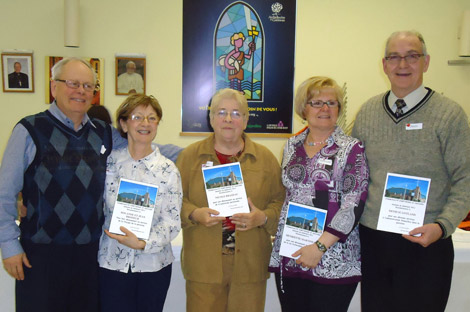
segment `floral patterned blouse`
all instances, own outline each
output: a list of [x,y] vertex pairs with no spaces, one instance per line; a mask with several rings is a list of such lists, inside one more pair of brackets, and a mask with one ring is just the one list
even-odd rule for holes
[[[360,141],[344,134],[341,128],[337,127],[327,140],[327,145],[310,159],[307,154],[303,145],[309,132],[308,128],[296,136],[289,138],[284,151],[282,166],[282,180],[286,190],[286,198],[281,212],[279,224],[272,251],[269,267],[269,271],[279,273],[283,276],[310,279],[320,283],[337,284],[353,283],[359,281],[361,276],[360,249],[359,233],[357,224],[362,214],[367,194],[369,173],[363,145]],[[289,201],[317,207],[328,210],[325,226],[325,230],[341,239],[328,249],[315,269],[304,268],[296,264],[294,259],[280,256],[279,252],[286,216]]]
[[182,202],[182,190],[180,174],[174,163],[160,154],[158,147],[151,154],[140,160],[134,160],[129,153],[127,148],[113,150],[107,161],[107,166],[104,199],[104,209],[105,221],[102,229],[109,229],[112,214],[118,190],[120,178],[124,178],[156,185],[158,189],[154,214],[149,237],[144,250],[136,250],[123,245],[103,233],[100,240],[100,246],[98,256],[99,267],[128,273],[129,269],[133,272],[155,272],[172,263],[174,259],[171,246],[171,242],[178,234],[181,228],[180,214]]

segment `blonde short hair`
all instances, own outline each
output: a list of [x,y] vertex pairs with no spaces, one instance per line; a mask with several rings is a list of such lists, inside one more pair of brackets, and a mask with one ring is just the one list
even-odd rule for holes
[[341,107],[343,103],[344,99],[344,94],[342,89],[336,82],[336,81],[328,77],[320,76],[313,76],[301,83],[297,90],[294,102],[294,107],[296,114],[305,120],[304,112],[308,101],[310,100],[316,95],[326,90],[331,90],[335,93],[337,102],[339,102],[338,107],[338,114],[341,110]]
[[221,104],[222,100],[227,99],[234,99],[238,103],[239,109],[243,116],[244,121],[248,121],[249,116],[248,103],[246,97],[239,91],[234,90],[229,88],[218,90],[211,100],[211,106],[209,116],[212,121],[215,115],[218,110],[219,105]]
[[234,41],[240,38],[243,39],[244,42],[245,38],[245,37],[243,33],[241,32],[237,33],[236,33],[232,35],[230,39],[231,45],[234,45]]

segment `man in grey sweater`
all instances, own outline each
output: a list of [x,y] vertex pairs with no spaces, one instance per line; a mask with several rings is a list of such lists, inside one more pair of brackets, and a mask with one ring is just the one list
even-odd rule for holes
[[[451,235],[468,212],[470,199],[470,131],[466,114],[457,103],[423,85],[423,74],[427,71],[430,61],[423,38],[419,33],[412,31],[395,32],[387,40],[383,68],[391,83],[391,90],[370,99],[362,107],[356,118],[352,135],[360,139],[365,145],[370,171],[369,194],[360,223],[363,277],[361,287],[362,311],[444,311],[450,291],[454,254]],[[399,234],[377,230],[387,173],[399,174],[431,179],[423,226],[416,227],[407,234]]]

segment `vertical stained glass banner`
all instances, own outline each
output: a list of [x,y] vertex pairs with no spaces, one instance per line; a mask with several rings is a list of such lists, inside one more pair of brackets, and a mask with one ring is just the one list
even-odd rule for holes
[[264,34],[263,27],[259,18],[256,13],[248,4],[238,2],[229,6],[221,15],[217,24],[214,41],[215,45],[214,54],[215,58],[214,63],[215,90],[226,88],[236,89],[245,94],[247,100],[256,101],[263,101],[263,90],[264,62],[263,55],[264,47],[263,43]]
[[292,134],[293,112],[293,90],[295,39],[295,16],[296,0],[267,2],[263,0],[252,1],[204,0],[193,1],[183,0],[183,92],[182,115],[182,134],[198,133],[211,131],[208,119],[211,97],[218,90],[225,88],[239,90],[248,99],[250,116],[246,132],[270,135],[275,134]]

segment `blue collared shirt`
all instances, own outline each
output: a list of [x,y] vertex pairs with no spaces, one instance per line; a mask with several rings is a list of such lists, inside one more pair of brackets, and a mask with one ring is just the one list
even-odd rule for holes
[[[0,248],[2,252],[2,258],[4,259],[24,252],[19,242],[20,231],[15,221],[18,215],[17,208],[17,196],[23,187],[23,179],[25,171],[34,159],[36,152],[36,147],[29,133],[23,125],[17,124],[14,128],[7,144],[0,169]],[[62,123],[71,129],[74,129],[74,123],[58,107],[54,100],[49,108],[49,112]],[[157,145],[162,154],[174,162],[182,148],[174,145]],[[127,140],[121,137],[118,131],[112,127],[113,150],[127,146]],[[87,114],[85,114],[81,123],[76,131],[80,130],[87,122],[92,123]]]

